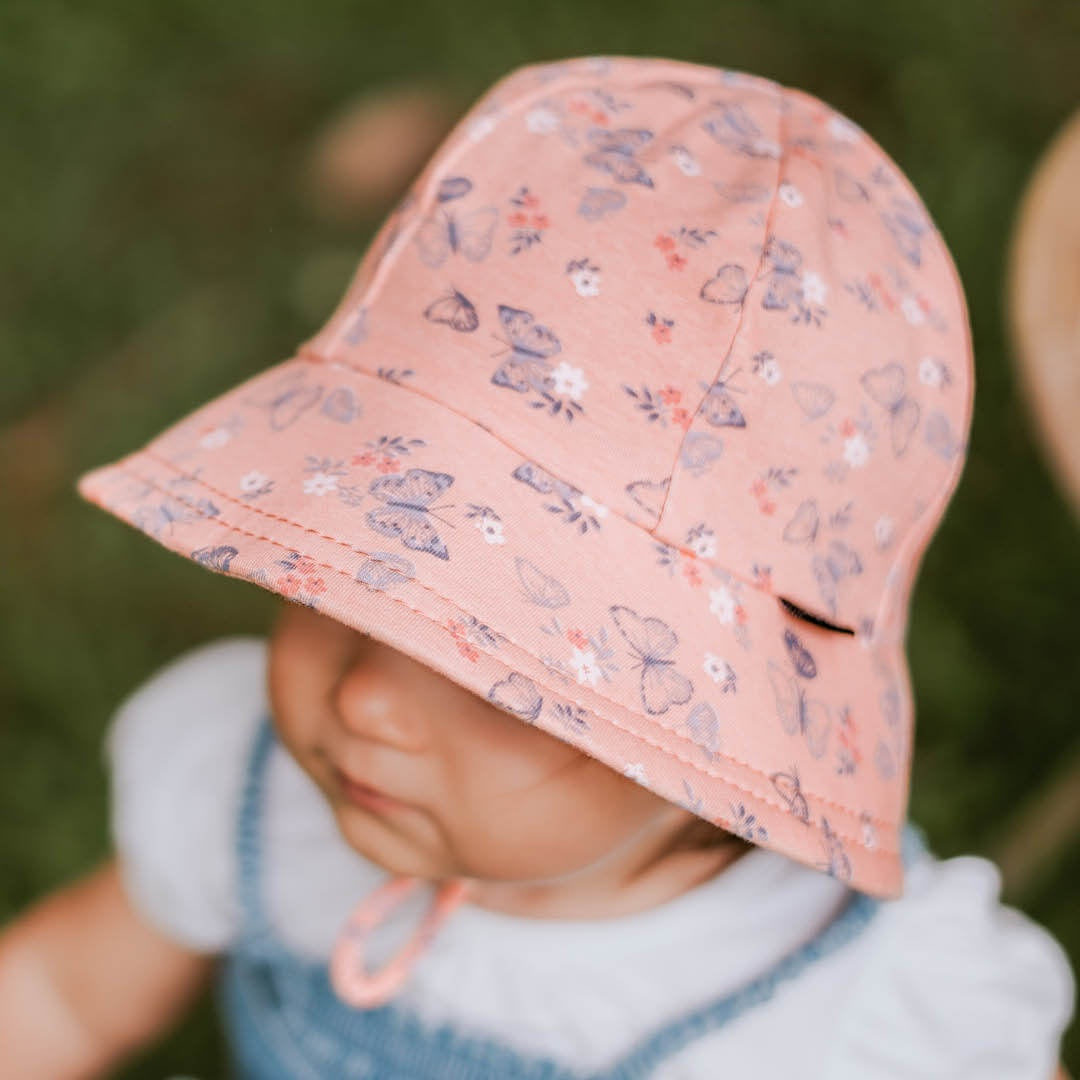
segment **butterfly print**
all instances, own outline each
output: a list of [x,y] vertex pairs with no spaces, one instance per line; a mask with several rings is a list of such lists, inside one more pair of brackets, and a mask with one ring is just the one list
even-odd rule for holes
[[706,395],[700,407],[702,414],[707,422],[714,427],[729,427],[742,428],[746,427],[746,419],[730,391],[741,392],[734,387],[729,386],[731,380],[738,372],[739,368],[726,377],[722,371],[729,361],[725,360],[724,364],[712,384],[708,387]]
[[776,157],[777,148],[773,140],[765,137],[761,129],[741,103],[716,102],[718,109],[703,122],[702,126],[717,142],[730,147],[747,157]]
[[369,493],[387,504],[367,512],[366,518],[369,525],[383,535],[399,538],[410,549],[427,552],[445,560],[450,559],[447,548],[430,520],[434,516],[431,504],[454,483],[454,476],[419,468],[412,468],[403,474],[379,476],[369,484]]
[[539,715],[543,704],[543,698],[533,681],[517,672],[511,672],[507,678],[493,684],[487,695],[487,699],[501,708],[510,712],[529,723],[533,723]]
[[577,209],[577,213],[590,222],[596,221],[623,208],[626,204],[627,198],[625,193],[616,189],[591,187],[586,189]]
[[720,458],[723,451],[723,443],[721,439],[707,432],[691,430],[687,432],[680,450],[680,462],[697,476],[707,471],[712,462]]
[[719,722],[715,709],[706,702],[698,702],[691,710],[687,719],[687,727],[694,742],[701,748],[708,760],[713,760],[720,745]]
[[839,167],[834,170],[834,177],[837,194],[843,201],[851,203],[865,202],[870,200],[870,193],[867,187],[844,169]]
[[775,789],[791,813],[804,824],[810,824],[810,813],[806,798],[802,792],[796,767],[792,766],[790,773],[778,772],[771,774],[770,778]]
[[324,400],[320,409],[320,413],[340,423],[348,423],[362,416],[362,405],[352,389],[348,387],[341,386],[332,391]]
[[476,308],[459,290],[452,288],[448,292],[431,303],[424,311],[424,317],[431,322],[444,324],[457,331],[466,333],[475,331],[480,323]]
[[825,753],[832,722],[830,711],[825,703],[807,697],[802,681],[815,678],[817,674],[816,664],[812,656],[792,630],[785,630],[784,641],[795,674],[791,674],[770,658],[767,665],[769,679],[773,690],[778,718],[784,731],[789,735],[802,734],[813,757],[821,758]]
[[426,219],[417,230],[416,241],[421,258],[428,267],[439,268],[451,254],[459,253],[472,262],[484,261],[490,251],[494,232],[498,219],[498,208],[489,206],[463,214],[456,214],[449,210],[441,210]]
[[549,328],[536,322],[530,312],[499,304],[498,309],[500,322],[507,336],[505,340],[511,349],[511,355],[501,363],[491,379],[494,384],[522,392],[532,389],[543,392],[551,370],[548,358],[559,353],[562,347],[559,339]]
[[812,544],[816,539],[820,522],[819,513],[816,500],[812,499],[805,499],[798,507],[795,514],[783,529],[782,536],[786,542]]
[[826,818],[822,817],[822,841],[825,854],[825,860],[816,864],[817,868],[842,881],[850,880],[852,872],[850,860],[844,849],[843,845],[836,833],[832,830]]
[[895,199],[893,213],[881,213],[882,220],[891,233],[898,248],[908,262],[917,267],[921,265],[921,238],[928,230],[927,224],[911,202]]
[[945,460],[950,460],[958,455],[963,449],[963,444],[955,438],[949,421],[945,414],[939,411],[935,411],[928,416],[924,431],[924,439],[927,445]]
[[384,552],[372,552],[356,571],[356,579],[374,588],[385,591],[390,587],[415,578],[415,567],[411,561],[394,553]]
[[678,637],[668,624],[655,617],[642,617],[627,606],[613,605],[609,611],[618,629],[636,656],[641,669],[640,682],[640,697],[646,712],[652,715],[665,713],[672,705],[685,704],[693,694],[693,682],[677,671],[669,654],[676,648]]
[[642,129],[619,129],[612,131],[601,128],[594,128],[589,131],[589,141],[597,148],[585,156],[585,162],[610,174],[620,183],[637,183],[649,188],[655,187],[652,178],[633,155],[652,140],[652,132]]
[[720,267],[715,275],[703,284],[699,293],[700,299],[716,304],[741,305],[745,299],[749,286],[746,270],[740,265],[733,262]]
[[571,601],[570,594],[561,581],[541,570],[536,564],[521,556],[515,556],[515,566],[519,582],[528,600],[534,604],[549,608],[558,608],[568,605]]
[[466,196],[472,189],[473,185],[469,178],[462,176],[444,178],[440,183],[437,192],[437,202],[444,203]]
[[791,384],[792,393],[801,410],[808,419],[815,420],[827,414],[834,404],[835,394],[829,386],[819,383],[801,381]]
[[813,556],[812,569],[822,597],[834,617],[837,613],[837,587],[844,578],[862,573],[863,567],[857,552],[839,540],[832,540],[826,554]]
[[659,517],[664,500],[667,495],[671,478],[670,476],[660,481],[652,481],[642,480],[629,482],[625,487],[626,492],[636,504],[655,519]]
[[230,545],[214,547],[205,547],[191,551],[191,558],[212,570],[226,573],[230,572],[230,564],[232,560],[238,553],[238,549]]
[[890,419],[890,431],[892,447],[895,455],[899,456],[904,453],[920,421],[920,408],[918,402],[905,393],[905,371],[900,364],[895,362],[878,369],[869,369],[859,379],[864,389],[876,403],[887,411]]

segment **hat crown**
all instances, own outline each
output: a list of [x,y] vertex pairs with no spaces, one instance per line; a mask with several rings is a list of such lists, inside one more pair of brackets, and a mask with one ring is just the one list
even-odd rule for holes
[[950,255],[917,194],[886,154],[861,129],[814,97],[761,78],[693,64],[634,58],[593,58],[518,70],[494,86],[455,128],[376,241],[333,319],[308,347],[340,361],[373,371],[384,354],[409,364],[396,378],[483,426],[522,456],[514,477],[577,514],[616,512],[651,532],[659,542],[705,557],[838,625],[868,633],[902,635],[908,592],[918,562],[960,474],[970,421],[974,377],[964,297]]

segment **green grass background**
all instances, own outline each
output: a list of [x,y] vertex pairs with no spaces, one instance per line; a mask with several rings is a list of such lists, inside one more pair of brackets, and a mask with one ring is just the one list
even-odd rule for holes
[[[955,256],[969,299],[977,359],[976,414],[968,469],[929,555],[914,599],[910,643],[918,716],[912,811],[940,855],[987,852],[1078,749],[1075,660],[1080,652],[1080,547],[1077,529],[1036,448],[1006,339],[1003,294],[1005,252],[1019,196],[1037,157],[1080,99],[1080,6],[1071,0],[923,0],[878,4],[861,0],[535,4],[518,0],[298,3],[294,0],[73,3],[8,1],[0,15],[0,558],[0,921],[106,855],[107,784],[100,739],[118,700],[162,663],[194,644],[228,632],[264,632],[275,602],[269,594],[183,561],[76,497],[76,475],[126,453],[199,404],[289,353],[327,318],[383,212],[347,228],[314,214],[299,182],[315,136],[341,105],[372,87],[418,78],[441,84],[460,108],[519,63],[585,54],[663,55],[758,73],[816,94],[864,126],[912,178]],[[1080,962],[1080,841],[1075,837],[1009,899],[1051,929]],[[207,1000],[171,1036],[117,1075],[134,1080],[182,1072],[207,1078],[224,1075],[221,1040]],[[1080,1038],[1074,1023],[1063,1056],[1080,1074]]]

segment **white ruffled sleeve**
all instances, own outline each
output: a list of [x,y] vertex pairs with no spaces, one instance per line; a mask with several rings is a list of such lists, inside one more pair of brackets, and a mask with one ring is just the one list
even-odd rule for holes
[[234,896],[236,872],[233,850],[234,823],[248,750],[265,703],[265,639],[229,636],[187,651],[155,672],[122,701],[105,736],[104,751],[112,779],[110,821],[113,844],[121,866],[122,878],[133,903],[149,923],[176,941],[198,951],[217,952],[226,947],[235,932],[237,917]]
[[824,1076],[831,1080],[915,1080],[977,1078],[1000,1080],[1050,1080],[1055,1074],[1062,1036],[1074,1009],[1075,981],[1063,948],[1044,928],[1016,909],[1000,904],[1001,874],[992,862],[973,855],[942,860],[926,857],[910,869],[905,897],[887,904],[878,914],[882,922],[867,962],[851,988]]

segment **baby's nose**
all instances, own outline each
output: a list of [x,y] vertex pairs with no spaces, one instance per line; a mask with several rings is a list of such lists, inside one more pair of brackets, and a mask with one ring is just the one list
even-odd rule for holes
[[429,737],[428,723],[417,695],[410,692],[406,671],[395,664],[387,664],[385,656],[374,650],[357,659],[346,672],[335,690],[335,704],[339,717],[349,733],[358,737],[386,743],[404,752],[417,753],[427,748]]

